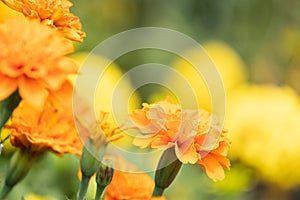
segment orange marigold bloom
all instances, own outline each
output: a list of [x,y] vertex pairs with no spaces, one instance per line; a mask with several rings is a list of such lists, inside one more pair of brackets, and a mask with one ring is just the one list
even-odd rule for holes
[[[69,113],[68,115],[69,108],[64,109],[64,107],[57,102],[54,93],[54,97],[50,96],[45,105],[43,110],[36,109],[23,101],[20,104],[14,111],[12,115],[11,124],[5,127],[11,130],[10,140],[13,145],[17,147],[24,148],[31,152],[39,152],[51,151],[59,155],[63,155],[65,153],[70,153],[80,155],[82,148],[82,144],[78,136],[73,119]],[[62,88],[57,92],[71,95],[65,100],[71,104],[72,87],[70,87],[70,83],[64,83]]]
[[168,98],[164,101],[152,104],[143,103],[143,108],[134,111],[130,114],[131,122],[124,125],[123,129],[135,128],[143,133],[138,135],[134,138],[133,144],[142,148],[151,147],[153,148],[164,149],[174,146],[176,155],[181,162],[184,163],[199,164],[206,172],[209,177],[215,181],[224,179],[224,172],[223,168],[229,169],[230,163],[226,157],[229,149],[230,143],[225,131],[222,130],[222,126],[215,116],[204,110],[184,110],[177,104],[172,103],[171,99]]
[[[147,200],[151,199],[152,194],[154,187],[154,182],[151,177],[146,174],[142,172],[138,172],[138,170],[136,166],[132,164],[127,162],[123,157],[119,156],[120,157],[109,157],[109,159],[113,159],[115,168],[114,175],[111,183],[107,186],[105,200]],[[134,170],[136,173],[125,172],[127,171],[131,171]]]
[[44,26],[38,21],[34,20],[30,20],[20,16],[15,18],[9,19],[0,24],[0,94],[0,101],[6,98],[14,92],[18,87],[21,98],[30,104],[41,108],[50,92],[51,91],[59,89],[62,83],[66,80],[68,75],[77,71],[78,66],[73,60],[65,56],[67,54],[73,52],[73,46],[72,42],[66,39],[58,32],[46,26]]
[[53,28],[57,29],[63,33],[66,38],[76,41],[82,42],[83,38],[86,34],[81,30],[82,26],[78,17],[71,13],[70,12],[70,8],[73,4],[67,0],[1,0],[8,6],[15,10],[23,13],[27,17],[34,19],[39,19],[43,24],[48,25]]
[[124,136],[119,127],[113,125],[108,119],[109,113],[101,110],[97,119],[93,118],[94,114],[91,109],[89,105],[85,103],[83,99],[77,98],[76,95],[73,99],[74,105],[76,105],[74,108],[74,113],[79,134],[84,143],[88,138],[92,139],[92,140],[96,148],[98,149],[102,147],[110,142],[116,141],[120,139]]

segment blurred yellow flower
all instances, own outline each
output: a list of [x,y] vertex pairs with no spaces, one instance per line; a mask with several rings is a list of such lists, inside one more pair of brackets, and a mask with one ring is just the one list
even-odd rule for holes
[[[244,64],[240,57],[230,46],[223,42],[219,41],[211,41],[204,44],[203,47],[214,63],[219,72],[224,84],[226,95],[229,91],[238,86],[246,81],[246,74]],[[202,76],[198,72],[190,63],[183,59],[176,59],[172,65],[188,82],[191,86],[195,93],[195,97],[197,97],[199,107],[204,108],[211,111],[212,107],[210,94]],[[200,69],[204,71],[207,66],[206,59],[201,58],[208,58],[204,51],[196,49],[192,49],[185,54],[193,58],[199,58],[200,64],[204,67]],[[171,76],[168,80],[168,84],[176,86],[179,91],[176,95],[179,96],[186,96],[186,89],[179,85],[175,78]],[[188,99],[184,99],[184,102],[188,102]]]
[[53,28],[57,29],[63,33],[66,38],[77,41],[81,42],[85,36],[85,33],[81,29],[81,24],[79,18],[70,12],[70,8],[73,4],[67,0],[2,0],[6,5],[15,10],[21,12],[27,17],[34,19],[39,19],[43,24],[48,25]]
[[73,52],[73,47],[72,42],[63,38],[60,33],[41,24],[38,21],[27,19],[23,17],[15,17],[0,24],[0,81],[0,101],[6,98],[10,95],[18,88],[20,95],[27,103],[40,108],[44,105],[44,102],[51,91],[59,89],[62,83],[66,80],[68,75],[77,71],[77,65],[73,60],[65,56],[67,54]]
[[[185,110],[181,109],[180,105],[172,103],[171,99],[167,98],[166,100],[152,104],[143,103],[143,109],[138,109],[132,112],[129,117],[134,121],[124,125],[123,129],[132,128],[140,130],[142,134],[135,137],[133,144],[142,148],[150,147],[154,148],[163,149],[169,148],[175,146],[175,152],[178,159],[183,163],[199,164],[211,179],[215,181],[221,180],[225,177],[223,168],[229,169],[230,163],[226,157],[229,149],[230,143],[225,131],[222,129],[222,125],[214,115],[204,110]],[[148,133],[147,137],[144,136]]]
[[[118,81],[122,78],[123,74],[119,66],[114,63],[111,63],[101,76],[98,76],[100,70],[102,70],[104,66],[108,61],[108,60],[99,56],[95,54],[91,54],[88,52],[80,52],[72,54],[72,58],[74,58],[81,67],[85,67],[84,73],[80,73],[77,75],[72,75],[68,78],[74,83],[75,91],[76,92],[78,86],[81,92],[78,96],[80,102],[85,102],[86,104],[92,112],[98,114],[100,110],[111,114],[105,116],[105,120],[113,127],[117,127],[117,122],[116,117],[120,120],[118,125],[123,122],[123,120],[127,118],[128,114],[128,109],[133,110],[139,103],[139,98],[137,93],[133,93],[133,89],[129,79],[123,79],[122,85],[119,85],[118,92],[121,93],[120,98],[115,98],[113,97]],[[131,137],[125,137],[121,139],[123,140],[114,141],[114,144],[118,145],[119,147],[127,149],[131,148]],[[90,84],[86,84],[86,82],[81,82],[81,80],[87,80],[91,83],[98,83],[95,91]],[[126,108],[121,112],[115,113],[117,111],[112,108]],[[91,93],[94,94],[93,97],[89,97]],[[98,115],[98,119],[102,118]],[[80,77],[79,81],[76,79]],[[86,116],[85,119],[89,119]],[[90,124],[95,122],[91,122]]]
[[[4,126],[11,130],[10,140],[13,145],[20,148],[25,149],[29,152],[36,153],[41,153],[47,151],[51,151],[59,155],[63,155],[65,153],[70,153],[80,155],[82,148],[82,144],[77,134],[73,119],[69,113],[65,114],[68,109],[64,110],[62,106],[54,106],[59,104],[50,96],[43,110],[38,110],[22,101],[12,114],[11,124]],[[64,100],[70,104],[71,104],[72,87],[69,87],[70,84],[65,83],[61,89],[65,93],[69,94],[69,98]]]
[[57,200],[57,199],[53,197],[39,196],[41,195],[32,194],[28,194],[30,195],[26,195],[24,198],[24,200]]
[[291,89],[287,87],[278,87],[270,85],[245,85],[230,95],[228,102],[227,121],[226,119],[227,126],[230,130],[230,137],[234,145],[232,146],[230,155],[244,163],[257,169],[263,180],[275,183],[284,188],[290,188],[300,184],[300,154],[299,156],[300,146],[299,124],[300,118],[300,108],[299,99],[296,93]]
[[[89,98],[86,93],[80,94],[80,98],[81,98],[90,105],[94,105],[96,111],[102,110],[113,114],[112,105],[112,101],[116,104],[126,104],[131,110],[136,107],[139,103],[139,98],[135,92],[132,96],[128,99],[127,93],[132,93],[133,89],[131,85],[130,80],[125,80],[120,87],[118,92],[122,92],[122,98],[118,99],[113,99],[114,90],[119,80],[122,78],[123,74],[121,70],[117,64],[111,63],[103,73],[101,76],[98,76],[99,70],[103,70],[104,65],[109,61],[106,59],[91,53],[87,52],[78,52],[71,55],[72,58],[77,61],[78,65],[86,68],[85,74],[81,73],[81,74],[69,76],[73,83],[79,84],[75,82],[77,77],[79,76],[83,79],[90,80],[88,81],[97,83],[97,87],[95,93],[94,99]],[[88,84],[80,85],[83,88],[81,92],[87,91],[88,94],[92,87]]]

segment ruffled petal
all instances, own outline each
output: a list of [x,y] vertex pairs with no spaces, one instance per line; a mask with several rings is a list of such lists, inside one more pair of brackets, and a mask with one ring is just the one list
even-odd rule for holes
[[146,116],[146,112],[142,110],[138,110],[134,111],[134,112],[130,114],[130,118],[134,121],[133,122],[137,124],[137,125],[144,126],[148,125],[150,122],[150,118],[149,120]]
[[17,88],[17,81],[14,79],[9,78],[3,75],[0,75],[0,100],[3,100],[12,94]]
[[48,91],[36,80],[30,79],[25,77],[21,77],[19,81],[19,89],[20,95],[25,101],[34,106],[38,108],[42,108],[46,99],[48,95]]
[[67,78],[67,75],[58,70],[52,70],[48,72],[47,76],[46,76],[43,78],[46,83],[50,89],[55,90],[59,89],[59,88],[62,84]]
[[193,143],[191,145],[191,142],[187,142],[185,143],[179,147],[177,143],[175,146],[175,151],[176,155],[181,162],[185,164],[189,163],[194,164],[196,163],[199,157],[195,147]]
[[225,176],[224,171],[222,166],[216,158],[210,154],[207,154],[203,159],[198,161],[197,164],[200,165],[207,174],[209,178],[216,182],[217,181],[223,180]]
[[151,144],[151,145],[152,148],[156,148],[160,149],[165,148],[170,144],[168,143],[173,143],[171,139],[168,136],[164,135],[157,135],[155,136],[154,137],[154,138]]

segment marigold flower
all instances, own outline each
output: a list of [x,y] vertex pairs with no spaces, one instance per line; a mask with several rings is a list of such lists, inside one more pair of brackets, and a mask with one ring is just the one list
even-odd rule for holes
[[41,108],[50,92],[59,89],[62,83],[66,80],[68,75],[77,71],[77,64],[71,59],[65,56],[67,54],[73,52],[73,47],[72,42],[65,39],[60,33],[41,24],[37,21],[27,19],[23,17],[15,17],[17,18],[8,19],[0,25],[0,81],[0,101],[10,96],[18,87],[21,98],[30,104]]
[[154,188],[154,182],[151,177],[146,174],[141,172],[139,173],[130,173],[125,171],[136,170],[134,171],[139,172],[136,166],[132,164],[127,162],[123,157],[119,156],[120,157],[108,157],[114,160],[114,164],[116,168],[114,172],[114,175],[111,183],[107,186],[105,200],[127,200],[132,199],[147,200],[151,198],[152,192]]
[[91,109],[89,105],[84,102],[81,98],[75,96],[73,99],[75,105],[78,105],[74,108],[75,110],[75,118],[77,122],[76,124],[81,138],[85,142],[89,137],[93,142],[93,143],[97,149],[101,148],[109,142],[112,142],[121,139],[123,135],[120,128],[112,125],[108,119],[109,113],[101,110],[96,120],[93,118],[94,114]]
[[172,147],[175,147],[175,152],[179,160],[183,163],[199,164],[206,172],[209,177],[215,181],[224,179],[224,172],[223,168],[229,169],[230,163],[228,159],[226,158],[230,143],[224,130],[222,130],[222,126],[215,116],[204,110],[184,110],[177,104],[172,103],[171,99],[168,98],[164,101],[152,104],[143,103],[143,108],[134,111],[129,115],[132,121],[124,125],[123,129],[135,128],[139,130],[143,133],[138,135],[134,139],[133,144],[142,148],[150,147],[153,148],[164,149]]
[[[13,111],[11,123],[5,127],[11,130],[10,141],[14,146],[27,149],[30,152],[40,152],[51,151],[59,155],[63,155],[65,153],[70,153],[80,155],[82,148],[82,144],[77,134],[74,123],[73,118],[71,118],[69,114],[66,115],[66,110],[61,106],[54,106],[59,104],[50,96],[43,110],[36,109],[25,102],[21,102],[19,106]],[[65,92],[69,93],[73,92],[69,90],[68,83],[65,83],[63,88],[57,92]],[[64,100],[71,103],[71,95],[69,98]]]
[[259,85],[243,85],[229,96],[228,101],[228,106],[231,111],[227,113],[226,120],[226,125],[230,128],[231,138],[234,144],[230,152],[232,158],[256,171],[255,175],[263,182],[284,190],[290,190],[294,188],[298,188],[300,183],[300,153],[299,155],[300,147],[299,123],[300,121],[300,101],[299,96],[295,90],[287,86],[277,86],[265,84]]
[[39,19],[42,23],[58,30],[62,32],[66,38],[77,41],[82,42],[83,38],[86,34],[81,30],[82,26],[78,17],[71,13],[70,12],[70,8],[73,4],[67,0],[2,0],[6,5],[15,10],[21,12],[27,17],[34,19]]

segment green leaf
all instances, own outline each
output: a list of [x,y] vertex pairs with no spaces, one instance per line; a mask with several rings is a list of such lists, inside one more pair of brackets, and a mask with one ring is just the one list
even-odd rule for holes
[[7,98],[0,102],[0,130],[1,130],[11,116],[14,110],[19,104],[21,100],[21,98],[18,92],[18,90],[17,90]]

